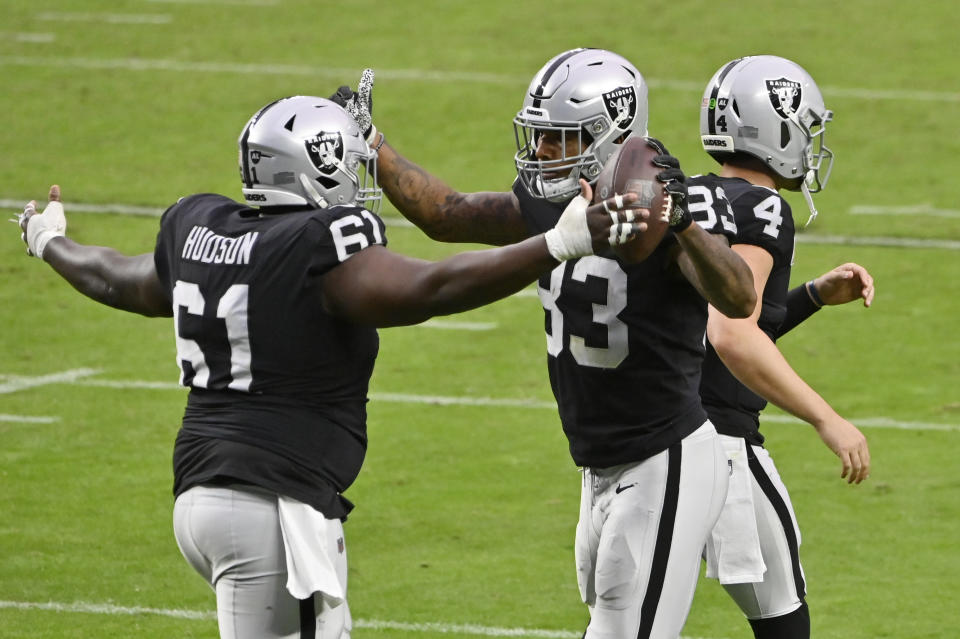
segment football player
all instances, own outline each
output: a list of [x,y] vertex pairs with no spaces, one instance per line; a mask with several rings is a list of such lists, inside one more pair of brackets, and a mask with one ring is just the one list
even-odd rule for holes
[[[749,317],[756,300],[749,270],[723,237],[735,231],[732,218],[714,218],[712,224],[693,224],[686,208],[684,178],[676,159],[663,152],[656,160],[665,170],[659,175],[675,204],[668,234],[647,260],[635,261],[629,243],[612,251],[567,262],[540,277],[538,291],[545,312],[549,376],[573,460],[582,470],[582,496],[575,555],[580,592],[591,613],[586,639],[673,638],[678,637],[692,601],[703,545],[718,515],[726,491],[727,461],[715,431],[701,405],[698,393],[708,301],[733,317]],[[366,70],[356,92],[342,86],[338,94],[380,153],[381,184],[396,208],[430,236],[441,241],[508,244],[552,228],[581,180],[595,181],[606,162],[628,137],[647,135],[647,85],[638,70],[622,56],[600,49],[574,49],[555,56],[534,76],[515,119],[517,177],[510,192],[459,193],[398,154],[370,122],[372,72]]]
[[841,477],[858,484],[869,476],[870,457],[866,439],[856,427],[841,416],[797,375],[775,345],[775,340],[824,305],[863,299],[870,306],[875,291],[870,274],[858,264],[845,264],[788,292],[795,245],[795,225],[790,206],[778,191],[802,191],[813,218],[816,214],[811,194],[826,186],[834,156],[824,141],[825,126],[833,119],[814,80],[801,66],[783,58],[765,55],[736,59],[722,66],[706,86],[701,107],[700,128],[704,148],[721,166],[720,173],[692,178],[688,187],[693,218],[705,223],[713,213],[709,204],[717,200],[728,202],[737,226],[732,248],[751,266],[759,303],[750,318],[732,320],[713,308],[709,309],[707,354],[701,384],[701,394],[707,413],[721,435],[732,464],[727,502],[706,546],[707,575],[718,579],[746,615],[758,639],[809,639],[810,625],[805,596],[805,581],[799,558],[800,533],[787,491],[758,431],[759,415],[767,400],[813,425],[825,444],[842,459]]
[[374,213],[382,195],[376,181],[377,154],[367,146],[352,118],[339,106],[327,99],[299,96],[274,101],[252,116],[238,140],[244,204],[213,193],[184,197],[164,212],[154,252],[128,258],[109,248],[78,244],[64,236],[66,224],[58,186],[50,189],[50,202],[41,214],[31,201],[18,220],[30,253],[46,261],[78,291],[105,305],[145,315],[173,317],[181,384],[191,389],[174,451],[174,532],[185,559],[215,589],[221,637],[259,639],[299,637],[348,638],[352,627],[346,601],[347,569],[342,523],[353,505],[342,495],[356,478],[366,452],[366,396],[378,348],[377,327],[409,324],[482,305],[516,292],[565,259],[593,254],[594,249],[625,241],[644,226],[634,211],[623,211],[637,196],[628,193],[588,207],[591,193],[587,182],[553,228],[511,246],[460,254],[436,263],[408,258],[387,250],[383,221]]

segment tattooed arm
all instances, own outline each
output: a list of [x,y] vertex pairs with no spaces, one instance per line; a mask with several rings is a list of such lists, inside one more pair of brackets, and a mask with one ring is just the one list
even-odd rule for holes
[[504,245],[521,241],[530,235],[522,217],[516,196],[511,192],[491,192],[463,193],[455,191],[441,180],[403,157],[385,141],[379,148],[378,167],[378,181],[390,200],[399,211],[432,239],[445,242],[473,242],[494,245]]

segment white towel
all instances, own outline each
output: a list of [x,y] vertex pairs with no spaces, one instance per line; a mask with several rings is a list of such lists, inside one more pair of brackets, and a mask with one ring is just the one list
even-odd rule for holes
[[752,478],[748,464],[745,440],[738,437],[720,436],[731,465],[731,472],[726,500],[718,520],[711,532],[706,544],[707,577],[717,579],[723,584],[761,582],[766,569],[762,556],[753,499]]
[[333,559],[329,553],[338,547],[335,539],[331,544],[332,523],[314,508],[295,500],[280,495],[278,502],[278,511],[285,548],[288,577],[286,586],[291,595],[300,600],[307,598],[318,591],[330,607],[336,607],[345,601],[345,589],[338,577]]

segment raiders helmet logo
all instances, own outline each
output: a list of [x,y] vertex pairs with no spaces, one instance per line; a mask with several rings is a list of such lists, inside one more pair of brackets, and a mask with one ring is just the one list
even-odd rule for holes
[[331,175],[336,171],[344,156],[344,148],[340,132],[321,132],[306,140],[305,145],[308,156],[318,171],[326,175]]
[[784,78],[781,78],[776,80],[766,80],[766,85],[771,103],[777,114],[783,119],[787,119],[798,111],[802,96],[801,83]]
[[618,88],[603,94],[603,102],[608,115],[612,121],[614,127],[622,130],[629,128],[636,116],[637,103],[635,90],[633,86],[627,86]]

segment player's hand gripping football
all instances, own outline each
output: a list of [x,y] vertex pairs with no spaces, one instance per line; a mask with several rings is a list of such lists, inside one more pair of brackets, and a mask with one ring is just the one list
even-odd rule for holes
[[48,197],[48,203],[41,214],[36,212],[37,201],[30,201],[16,218],[10,220],[17,223],[21,230],[21,239],[26,243],[28,255],[36,256],[42,259],[44,249],[52,238],[65,236],[66,222],[63,207],[60,201],[60,189],[58,185],[52,185]]
[[329,99],[343,107],[354,119],[368,144],[372,144],[377,135],[377,130],[372,121],[372,92],[375,74],[371,68],[365,68],[362,73],[355,92],[347,85],[341,86]]
[[645,220],[650,214],[646,209],[628,209],[638,198],[637,193],[616,194],[609,198],[591,206],[593,195],[592,188],[586,180],[580,179],[581,193],[569,203],[554,228],[545,233],[548,250],[553,258],[559,261],[590,255],[609,247],[622,245],[647,228]]
[[669,216],[668,224],[674,232],[684,231],[693,221],[689,208],[687,198],[686,177],[680,167],[679,160],[670,154],[665,147],[658,139],[646,138],[648,144],[658,151],[658,155],[652,160],[655,165],[664,169],[657,176],[658,180],[664,183],[664,189],[670,197]]

